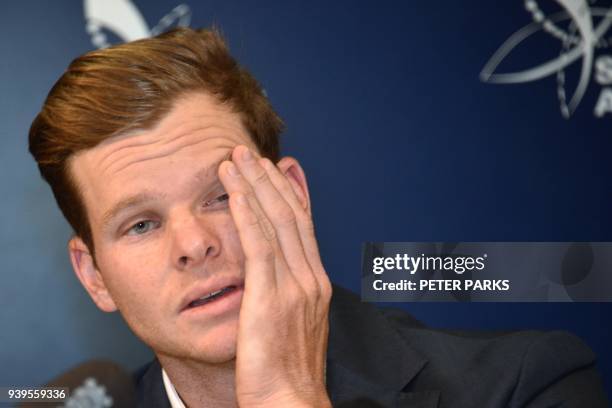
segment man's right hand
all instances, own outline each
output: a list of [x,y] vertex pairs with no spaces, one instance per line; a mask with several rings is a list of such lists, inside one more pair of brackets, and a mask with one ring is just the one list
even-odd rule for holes
[[245,256],[245,285],[240,313],[236,357],[236,391],[239,405],[245,407],[258,406],[265,407],[331,407],[326,390],[324,374],[328,334],[328,315],[331,296],[331,285],[320,260],[307,195],[301,195],[301,201],[293,188],[299,188],[299,183],[285,175],[270,160],[261,158],[244,146],[237,146],[232,153],[232,162],[224,162],[219,168],[220,178],[229,196],[231,212],[238,231]]

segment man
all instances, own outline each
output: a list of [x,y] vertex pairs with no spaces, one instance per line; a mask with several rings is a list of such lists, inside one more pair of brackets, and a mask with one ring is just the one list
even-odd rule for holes
[[338,287],[333,290],[320,260],[313,228],[308,188],[303,170],[295,158],[279,156],[278,138],[283,126],[254,79],[232,59],[219,35],[213,31],[180,29],[160,36],[89,53],[75,60],[53,88],[30,129],[30,149],[75,234],[68,244],[74,272],[99,308],[109,313],[118,309],[134,333],[152,348],[157,358],[138,377],[139,405],[147,407],[266,407],[389,406],[431,407],[606,406],[591,351],[573,337],[562,333],[518,333],[473,337],[427,330],[404,313],[376,310]]

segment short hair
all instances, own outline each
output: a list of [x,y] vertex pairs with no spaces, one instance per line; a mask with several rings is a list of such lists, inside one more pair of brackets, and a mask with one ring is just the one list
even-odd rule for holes
[[262,89],[253,76],[237,63],[229,53],[227,45],[217,30],[178,28],[161,35],[90,52],[75,59],[51,89],[40,111],[32,123],[29,133],[29,149],[37,163],[41,176],[50,186],[59,207],[76,234],[83,240],[93,254],[94,246],[92,233],[85,206],[74,178],[69,171],[69,159],[77,152],[92,148],[108,138],[136,130],[152,129],[170,110],[179,97],[192,93],[203,92],[213,96],[239,114],[244,126],[262,155],[276,162],[279,157],[279,137],[284,127],[282,120],[273,110]]

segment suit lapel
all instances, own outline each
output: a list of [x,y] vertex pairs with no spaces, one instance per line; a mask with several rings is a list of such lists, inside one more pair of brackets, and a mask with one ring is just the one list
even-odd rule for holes
[[138,405],[139,408],[171,408],[171,406],[166,393],[162,378],[161,367],[158,360],[154,359],[148,367],[139,381],[137,385],[138,395],[137,393]]
[[335,287],[330,310],[330,332],[328,348],[327,373],[327,386],[334,407],[347,407],[351,406],[368,407],[400,407],[405,406],[425,408],[438,407],[439,391],[403,392],[409,384],[427,364],[427,360],[409,345],[378,309],[369,304],[361,303],[358,297],[339,287]]

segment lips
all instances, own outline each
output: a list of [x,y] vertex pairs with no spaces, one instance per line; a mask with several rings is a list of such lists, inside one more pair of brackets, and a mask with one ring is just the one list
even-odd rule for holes
[[188,293],[183,299],[180,310],[181,312],[215,302],[238,290],[243,288],[243,280],[236,278],[230,278],[226,279],[217,279],[213,282],[207,283],[203,285],[199,285],[192,289]]
[[195,307],[208,303],[215,300],[224,295],[236,289],[237,287],[233,285],[224,288],[206,295],[200,298],[189,303],[188,308]]

